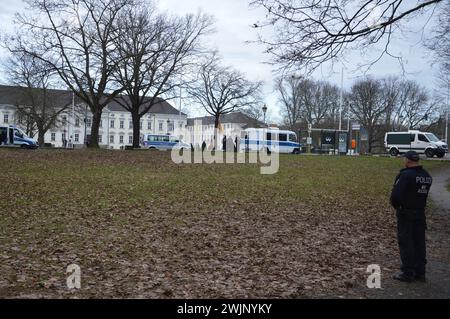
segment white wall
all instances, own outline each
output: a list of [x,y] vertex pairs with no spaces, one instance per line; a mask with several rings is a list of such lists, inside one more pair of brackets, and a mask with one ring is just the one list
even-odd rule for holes
[[[100,146],[111,149],[120,149],[127,145],[132,145],[132,140],[133,130],[130,124],[132,119],[130,112],[112,112],[107,109],[105,109],[102,115],[102,124],[99,133],[101,136]],[[77,108],[74,114],[69,110],[59,116],[58,124],[47,132],[44,137],[45,143],[49,143],[56,147],[62,147],[64,137],[75,145],[75,147],[83,147],[85,139],[85,125],[84,121],[85,115],[83,108]],[[142,125],[141,134],[164,134],[168,133],[180,137],[187,124],[187,115],[151,114],[145,116],[141,119]],[[24,129],[17,121],[14,115],[16,110],[10,106],[0,105],[0,124],[5,124],[16,125]],[[87,117],[86,132],[90,136],[91,127],[89,125],[89,119],[92,123],[92,115],[89,111]],[[175,124],[174,130],[169,133],[167,120]],[[4,114],[8,114],[8,123],[4,122]],[[111,120],[114,120],[114,127],[111,127]],[[64,116],[66,118],[65,125],[63,123]],[[152,122],[149,130],[148,122]],[[123,122],[123,128],[120,126],[122,120]],[[123,143],[121,140],[122,135]],[[182,130],[180,129],[181,124]]]

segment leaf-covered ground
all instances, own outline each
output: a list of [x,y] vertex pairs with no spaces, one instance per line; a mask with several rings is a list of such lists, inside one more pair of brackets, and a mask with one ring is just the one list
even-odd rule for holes
[[[279,173],[272,176],[260,176],[259,165],[177,165],[171,162],[169,153],[148,152],[70,151],[41,150],[27,151],[1,149],[0,154],[0,297],[123,298],[231,298],[264,297],[287,298],[318,297],[359,297],[357,287],[366,282],[368,265],[383,263],[397,255],[394,213],[387,202],[394,177],[402,165],[400,159],[366,157],[282,156]],[[81,268],[81,290],[69,291],[66,285],[66,267],[77,263]],[[435,168],[445,164],[431,161],[424,164],[428,168]]]

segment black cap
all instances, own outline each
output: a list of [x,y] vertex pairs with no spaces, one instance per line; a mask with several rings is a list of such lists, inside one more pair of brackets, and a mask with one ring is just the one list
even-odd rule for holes
[[404,157],[412,161],[417,162],[420,160],[419,154],[417,152],[413,151],[409,151],[404,154]]

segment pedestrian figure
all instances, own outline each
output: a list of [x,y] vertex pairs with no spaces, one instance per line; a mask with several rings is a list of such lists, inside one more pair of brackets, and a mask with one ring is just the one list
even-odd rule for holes
[[231,154],[234,150],[234,143],[232,137],[228,137],[226,141],[226,150],[227,152],[231,152]]
[[226,150],[227,138],[224,134],[222,141],[222,149],[225,153]]
[[409,151],[404,155],[405,159],[405,166],[396,177],[390,200],[393,207],[397,210],[396,214],[397,220],[397,234],[401,260],[401,272],[395,274],[392,278],[404,282],[409,282],[418,281],[425,282],[426,260],[426,241],[425,236],[426,228],[426,223],[425,208],[430,188],[432,184],[432,178],[428,173],[419,163],[419,155],[413,151]]

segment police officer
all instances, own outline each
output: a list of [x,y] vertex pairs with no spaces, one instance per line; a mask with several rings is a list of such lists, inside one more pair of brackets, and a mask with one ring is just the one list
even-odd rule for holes
[[404,282],[409,282],[418,281],[425,282],[426,248],[425,238],[426,224],[425,208],[429,191],[432,184],[432,178],[423,168],[419,163],[419,155],[413,151],[409,151],[404,155],[406,168],[402,169],[396,178],[390,200],[392,205],[397,211],[397,232],[401,261],[401,271],[393,276],[394,279]]

